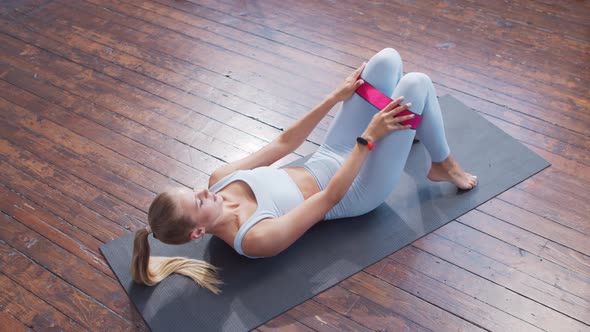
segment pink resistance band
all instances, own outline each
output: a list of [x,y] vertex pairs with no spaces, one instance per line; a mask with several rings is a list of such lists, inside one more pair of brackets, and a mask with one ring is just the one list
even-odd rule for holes
[[[391,103],[393,100],[365,81],[361,86],[357,88],[356,93],[372,105],[381,110]],[[401,122],[402,125],[410,125],[413,130],[417,129],[421,119],[421,115],[416,114],[408,110],[405,110],[395,115],[397,117],[414,114],[415,116],[414,118]]]

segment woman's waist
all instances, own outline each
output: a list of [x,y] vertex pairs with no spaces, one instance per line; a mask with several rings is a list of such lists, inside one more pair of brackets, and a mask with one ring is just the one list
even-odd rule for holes
[[288,167],[282,168],[291,178],[297,186],[303,195],[304,199],[306,199],[319,192],[320,188],[317,183],[313,175],[309,170],[305,168],[300,166],[294,167]]

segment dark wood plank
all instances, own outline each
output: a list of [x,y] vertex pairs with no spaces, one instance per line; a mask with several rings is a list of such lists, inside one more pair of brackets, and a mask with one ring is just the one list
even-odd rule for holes
[[80,331],[83,327],[61,312],[47,303],[42,299],[9,278],[4,273],[0,273],[0,303],[5,311],[9,312],[19,319],[22,323],[36,331],[50,331],[54,330],[75,331]]
[[[151,35],[145,32],[135,30],[113,22],[109,22],[96,17],[80,20],[80,16],[85,17],[84,13],[58,7],[51,11],[59,14],[60,20],[54,22],[65,24],[69,22],[75,23],[74,30],[78,34],[91,36],[96,39],[102,37],[102,41],[113,40],[114,35],[125,40],[126,51],[130,52],[139,47],[155,54],[159,54],[180,60],[195,70],[200,68],[216,74],[218,81],[222,77],[244,82],[266,91],[273,91],[286,99],[295,101],[310,100],[309,94],[301,92],[301,88],[296,88],[295,82],[301,83],[300,87],[309,83],[308,79],[303,80],[299,75],[284,71],[267,63],[262,63],[245,55],[236,53],[230,50],[218,48],[206,43],[200,42],[184,35],[172,32],[166,29],[160,29],[157,35]],[[40,17],[34,16],[45,23],[58,18],[51,14]],[[155,38],[167,38],[170,43],[160,44],[150,42]],[[311,104],[323,97],[323,94],[315,92]],[[95,32],[97,23],[100,25],[100,36]],[[194,50],[198,48],[199,52],[197,57]],[[113,48],[122,48],[114,43]],[[284,86],[288,81],[289,87]]]
[[[165,99],[167,98],[177,104],[186,105],[185,109],[196,108],[201,112],[182,116],[176,111],[175,115],[161,114],[154,114],[147,119],[143,112],[138,114],[131,109],[117,107],[112,103],[107,104],[97,103],[125,116],[152,127],[163,121],[168,122],[169,130],[165,133],[176,139],[184,140],[202,150],[210,153],[215,149],[227,152],[218,158],[230,161],[243,157],[245,153],[233,146],[252,152],[259,148],[264,142],[247,135],[247,133],[257,133],[270,140],[279,132],[275,127],[283,128],[292,123],[294,118],[282,116],[279,123],[273,123],[271,127],[261,126],[260,117],[268,118],[272,121],[274,112],[270,112],[253,103],[233,98],[225,92],[216,93],[220,98],[214,103],[205,104],[204,100],[197,97],[191,90],[211,90],[210,87],[196,87],[191,84],[175,82],[176,87],[167,87],[156,80],[148,78],[135,72],[144,68],[150,72],[162,72],[160,66],[144,63],[129,65],[130,59],[123,57],[122,64],[133,69],[128,70],[105,61],[98,61],[96,57],[92,57],[46,39],[42,39],[43,43],[35,40],[22,29],[17,29],[6,23],[6,29],[12,29],[13,34],[72,59],[83,65],[139,87],[144,90],[153,92]],[[238,130],[219,123],[202,126],[208,120],[199,113],[232,124],[240,124],[243,129]],[[102,44],[98,49],[86,50],[111,59],[121,57],[120,53],[104,53]],[[77,48],[83,48],[88,43],[69,36],[67,41]],[[296,151],[305,154],[316,149],[314,144],[305,143]],[[39,30],[53,38],[61,34],[48,27]],[[246,116],[233,112],[225,107],[239,108]],[[158,73],[156,78],[166,80],[172,76]],[[14,65],[20,69],[27,68],[27,64],[20,62]],[[61,31],[61,33],[71,34],[71,28]],[[94,102],[97,98],[85,96]],[[47,79],[46,73],[41,73],[42,77]],[[61,76],[49,78],[55,78],[59,81]],[[67,88],[79,94],[75,89]],[[52,83],[61,84],[52,80]],[[169,106],[161,108],[166,110]],[[155,128],[168,128],[164,126]]]
[[527,297],[567,316],[582,322],[590,322],[590,318],[587,301],[564,291],[552,285],[530,276],[512,267],[445,238],[440,236],[434,232],[413,243],[416,247],[450,263],[458,266],[479,276]]
[[[307,53],[264,40],[253,35],[234,30],[229,33],[228,28],[220,25],[215,25],[216,29],[211,28],[211,21],[205,23],[198,18],[156,3],[139,3],[131,1],[121,1],[117,3],[109,0],[91,0],[96,3],[110,8],[118,12],[138,20],[143,23],[150,23],[152,33],[158,33],[157,27],[161,27],[179,34],[220,47],[232,53],[236,52],[255,60],[260,63],[268,65],[268,70],[272,70],[276,67],[289,73],[296,79],[303,78],[307,79],[306,86],[324,85],[334,83],[327,74],[332,74],[336,71],[343,76],[349,73],[347,69],[328,60],[309,57]],[[134,25],[137,30],[144,31],[144,29]]]
[[0,258],[3,262],[0,266],[1,271],[23,287],[41,297],[50,304],[70,317],[87,329],[110,331],[117,331],[129,329],[133,326],[130,322],[112,311],[106,308],[86,294],[75,288],[37,264],[3,242],[0,242]]
[[[181,127],[162,117],[143,116],[139,113],[118,114],[93,103],[88,100],[40,80],[31,79],[35,74],[14,67],[2,66],[6,70],[3,74],[3,78],[8,82],[28,91],[82,116],[114,131],[128,137],[157,151],[172,158],[160,157],[160,154],[153,155],[152,159],[166,163],[175,168],[160,171],[170,173],[172,177],[186,183],[195,178],[200,181],[204,181],[205,175],[200,173],[209,173],[224,163],[218,159],[207,154],[190,145],[189,138],[196,142],[210,142],[216,146],[224,148],[228,152],[220,156],[231,160],[245,155],[245,152],[238,150],[227,145],[223,146],[211,140],[207,141],[204,136],[199,135],[190,129]],[[27,95],[26,103],[19,105],[25,107],[36,98]],[[167,129],[163,133],[149,127],[155,125]],[[155,160],[153,165],[149,165],[159,171],[158,164]],[[9,85],[5,84],[7,94],[10,89]],[[133,155],[135,159],[143,160],[139,156]],[[176,131],[176,136],[167,136],[166,134],[174,135]],[[134,120],[125,116],[130,115]],[[16,103],[20,102],[12,100]]]
[[519,141],[525,142],[562,156],[568,159],[574,160],[586,165],[590,165],[590,159],[587,148],[581,148],[572,146],[564,142],[552,139],[540,134],[498,119],[496,118],[484,115],[485,118]]
[[451,95],[480,113],[486,114],[493,117],[530,130],[535,132],[582,149],[586,149],[590,144],[590,138],[582,133],[577,133],[533,116],[522,113],[515,109],[505,105],[501,105],[475,97],[467,93],[454,89],[449,88],[443,85],[435,83],[438,96],[447,94]]
[[301,38],[278,29],[273,29],[267,25],[254,22],[256,19],[250,19],[245,11],[231,11],[235,16],[229,15],[219,8],[207,8],[207,2],[202,1],[198,3],[170,1],[171,0],[156,0],[157,3],[195,16],[191,21],[203,19],[211,26],[215,26],[215,31],[222,35],[226,36],[226,27],[231,28],[231,35],[234,35],[234,29],[267,40],[274,42],[272,46],[285,45],[294,49],[303,51],[321,58],[344,64],[351,66],[358,64],[359,58],[345,51],[339,51],[326,47],[319,42],[322,38],[318,40],[307,39]]
[[[114,223],[85,205],[81,204],[73,198],[67,195],[47,184],[24,172],[28,168],[22,167],[17,168],[6,162],[4,162],[0,170],[3,184],[10,189],[23,195],[38,205],[56,215],[72,225],[81,229],[102,242],[107,242],[122,236],[128,233],[127,228],[118,224]],[[0,144],[0,151],[4,151],[4,146]],[[5,161],[6,160],[3,154],[0,157]]]
[[590,176],[589,167],[578,162],[550,152],[532,145],[525,143],[525,147],[526,146],[533,151],[544,158],[552,164],[551,168],[552,167],[564,173],[574,177],[586,183],[590,183]]
[[29,0],[13,1],[5,0],[1,2],[0,11],[0,16],[11,18],[17,18],[24,15],[29,12],[36,10],[38,10],[43,7],[54,0]]
[[313,300],[308,300],[302,304],[288,311],[286,314],[309,327],[316,331],[370,331],[369,329],[350,319],[335,312]]
[[[589,27],[587,18],[590,13],[588,10],[580,11],[579,6],[570,6],[568,2],[553,2],[550,4],[544,4],[541,2],[523,2],[525,3],[513,2],[507,3],[499,1],[487,1],[484,3],[478,3],[474,10],[484,11],[484,13],[492,13],[502,18],[504,24],[510,27],[514,25],[525,25],[538,30],[560,35],[566,38],[573,38],[581,40],[586,40],[588,36],[587,33]],[[471,3],[467,1],[455,1],[466,7],[474,7]],[[543,13],[543,16],[538,15],[539,11]]]
[[[466,80],[462,76],[455,78],[453,73],[449,73],[447,68],[451,68],[455,71],[463,70],[456,63],[474,65],[475,61],[465,61],[465,57],[457,59],[451,57],[459,56],[470,47],[462,48],[460,52],[440,56],[433,50],[435,44],[441,43],[440,39],[427,44],[414,44],[417,38],[408,35],[409,31],[393,40],[389,35],[386,39],[375,33],[371,34],[367,26],[374,26],[392,19],[391,17],[381,17],[382,13],[370,12],[381,19],[378,21],[374,20],[360,27],[354,23],[364,16],[356,16],[354,21],[343,21],[342,17],[347,17],[344,13],[328,15],[324,14],[336,11],[341,11],[347,6],[329,7],[323,6],[321,11],[304,9],[311,6],[298,6],[294,8],[283,8],[279,11],[263,7],[281,7],[279,3],[266,2],[254,7],[249,7],[238,3],[227,4],[217,1],[198,2],[235,16],[246,17],[250,20],[267,24],[272,28],[293,33],[303,38],[312,38],[317,41],[321,40],[324,45],[338,49],[357,50],[356,54],[365,59],[384,45],[392,45],[401,50],[409,71],[425,71],[433,77],[436,82],[440,82],[447,86],[452,85],[486,100],[501,104],[518,105],[518,109],[525,110],[543,118],[550,114],[563,120],[562,125],[572,128],[577,127],[579,132],[583,132],[583,127],[573,119],[566,119],[558,110],[563,108],[569,109],[560,104],[555,108],[549,107],[545,104],[539,106],[544,107],[543,112],[529,104],[529,100],[516,100],[512,97],[503,93],[499,94],[490,90],[481,88],[474,91],[474,79]],[[484,67],[477,77],[477,83],[502,70],[496,67],[493,71],[489,71],[489,67]],[[433,30],[424,28],[420,29],[420,41]],[[444,69],[432,68],[432,64],[443,63]],[[506,85],[510,82],[502,82],[498,90],[505,91]],[[411,26],[414,22],[402,21],[400,26]],[[505,67],[515,71],[521,66],[511,65]],[[390,35],[399,33],[395,30],[387,29],[386,33]],[[362,36],[352,39],[348,36],[362,33]],[[317,26],[317,29],[304,28],[303,24],[310,26]],[[289,21],[288,14],[297,16]],[[407,6],[403,6],[398,8],[405,11]],[[330,31],[330,34],[322,34],[322,31]],[[355,47],[354,43],[359,43],[360,47]],[[369,42],[365,35],[371,36]],[[511,76],[511,81],[518,78]],[[583,112],[575,115],[584,116]],[[404,16],[396,16],[397,20]],[[388,25],[380,25],[382,29]],[[295,15],[299,11],[306,11]],[[330,40],[329,44],[323,41]],[[468,77],[473,79],[473,74]],[[499,50],[494,47],[494,51]],[[313,17],[318,15],[322,17]]]
[[3,328],[7,331],[22,332],[29,331],[33,331],[25,325],[10,314],[3,311],[0,311],[0,320],[3,324]]
[[[0,147],[7,152],[0,157],[20,169],[26,168],[29,173],[39,178],[44,182],[57,188],[74,199],[86,204],[101,214],[125,227],[134,228],[143,227],[146,216],[145,212],[100,189],[93,185],[92,173],[84,173],[85,167],[89,167],[90,163],[81,160],[61,149],[53,147],[49,144],[43,149],[32,150],[46,157],[54,156],[63,162],[67,162],[78,168],[78,174],[74,174],[64,171],[60,167],[39,158],[29,151],[20,148],[12,142],[2,138],[0,142]],[[18,131],[17,127],[1,122],[3,133],[11,133]],[[104,189],[110,184],[106,178],[101,179],[97,177],[97,182],[101,181]],[[22,140],[28,143],[33,147],[35,141]],[[147,210],[147,204],[141,204],[141,208]],[[36,142],[46,142],[41,138],[37,138]],[[75,165],[76,160],[82,164]],[[82,176],[82,178],[77,177],[76,175]],[[64,169],[69,169],[66,165]]]
[[[488,67],[493,66],[494,70],[480,79],[492,88],[497,87],[490,78],[499,75],[500,81],[504,79],[502,72],[511,73],[508,68],[518,72],[519,76],[531,79],[530,75],[540,75],[554,71],[558,74],[555,66],[551,66],[548,58],[561,56],[557,50],[544,48],[544,43],[553,35],[523,26],[509,28],[501,24],[491,15],[484,16],[478,11],[455,4],[425,1],[419,3],[401,0],[380,4],[364,3],[357,7],[349,1],[343,2],[348,5],[336,7],[322,3],[314,6],[316,10],[309,10],[307,6],[301,6],[281,13],[292,16],[294,20],[312,20],[314,16],[322,17],[320,24],[333,22],[343,28],[335,30],[332,36],[343,36],[348,32],[361,36],[351,41],[360,45],[368,38],[383,41],[387,40],[385,34],[396,37],[402,37],[401,43],[409,46],[417,53],[427,56],[442,52],[447,56],[443,58],[430,57],[438,63],[450,62],[455,65],[452,71],[446,70],[452,74],[461,72],[463,68],[475,69],[477,74],[484,74],[483,67],[478,63],[485,63]],[[565,60],[569,67],[562,63],[562,69],[568,68],[573,73],[578,74],[575,66],[583,66],[580,46],[568,49],[579,56]],[[523,93],[528,96],[537,95],[535,91],[524,91],[513,85],[521,77],[511,77],[509,83],[511,97],[517,97]],[[533,65],[537,68],[543,65],[543,73],[538,73],[529,69],[529,62],[518,61],[525,53],[527,58],[536,60]],[[531,48],[510,47],[499,49],[495,46],[499,43],[511,45],[519,42],[527,43]],[[352,23],[346,24],[343,18],[349,15],[354,15],[353,11],[355,7],[366,15],[356,15]],[[436,22],[437,29],[430,28],[432,14],[439,18]],[[501,66],[494,66],[495,62],[506,58],[509,62]],[[417,25],[421,28],[419,39],[412,28]],[[483,57],[482,61],[470,61],[475,54]],[[397,22],[396,28],[386,22],[393,19]],[[482,54],[481,49],[495,52],[491,54]],[[561,41],[560,46],[568,48],[567,42]],[[541,100],[548,97],[540,94],[537,96]],[[538,80],[544,85],[548,80]],[[386,16],[387,11],[396,14]],[[275,7],[281,3],[270,3]],[[460,47],[461,52],[453,52]],[[447,41],[443,46],[436,46]],[[544,58],[539,55],[542,50]],[[564,73],[559,71],[562,78]],[[323,9],[318,12],[317,7]]]
[[[537,176],[530,178],[530,181],[526,181],[518,185],[517,187],[524,190],[534,189],[549,189],[550,194],[559,194],[570,197],[579,202],[583,202],[583,196],[585,191],[590,190],[590,183],[579,177],[568,174],[555,167],[551,167],[544,170],[542,176]],[[583,213],[589,210],[578,210]]]
[[[578,297],[581,299],[589,299],[588,292],[590,292],[590,275],[581,274],[567,269],[557,264],[542,258],[518,246],[508,243],[502,241],[459,223],[453,222],[435,231],[435,233],[464,247],[475,251],[524,273],[535,279],[540,280],[562,291]],[[590,308],[590,302],[586,300],[586,306]],[[471,215],[461,217],[466,219],[471,218]]]
[[517,186],[516,188],[531,194],[545,202],[549,202],[557,206],[564,207],[571,211],[571,215],[567,217],[571,222],[570,224],[577,229],[588,234],[590,229],[586,227],[584,222],[590,214],[590,209],[586,204],[585,193],[589,190],[586,185],[580,182],[575,182],[568,178],[548,172],[541,177],[535,177]]
[[[201,60],[190,58],[191,63],[200,64],[218,73],[223,73],[223,69],[227,70],[235,64],[240,64],[256,71],[256,75],[252,75],[243,68],[231,68],[231,77],[241,81],[248,77],[250,84],[267,91],[272,83],[274,93],[279,93],[287,99],[297,102],[309,100],[310,96],[316,100],[323,97],[328,91],[326,85],[328,77],[321,75],[310,75],[312,71],[306,72],[291,62],[270,52],[266,53],[264,57],[257,57],[259,51],[242,42],[225,43],[227,39],[216,34],[209,34],[205,33],[199,34],[199,39],[206,43],[199,43],[200,51],[216,57],[224,64],[222,68],[211,62],[205,63]],[[134,6],[118,3],[117,10],[128,10],[135,15],[150,16],[150,12]],[[176,40],[182,40],[190,49],[198,41],[182,34],[174,34]],[[164,16],[158,16],[156,20],[160,22],[164,21],[173,22]],[[217,54],[218,49],[231,56],[231,58],[223,58],[225,55]],[[311,86],[317,86],[320,91],[305,91]],[[175,55],[183,56],[184,50],[176,50]],[[169,35],[168,31],[162,30],[157,35]],[[262,76],[260,80],[256,76]]]
[[[558,49],[546,49],[542,43],[553,39],[554,34],[525,25],[518,25],[508,26],[496,16],[484,11],[464,6],[458,1],[446,3],[439,3],[432,1],[426,1],[419,3],[413,3],[409,1],[399,0],[387,4],[381,9],[390,9],[396,6],[401,9],[401,14],[420,21],[428,16],[424,9],[429,8],[441,19],[436,22],[437,29],[428,29],[420,39],[423,43],[431,37],[447,38],[457,44],[450,47],[471,46],[477,44],[481,48],[467,47],[460,53],[466,58],[473,53],[481,53],[481,49],[494,50],[494,54],[483,59],[493,62],[488,64],[494,66],[493,58],[505,59],[511,62],[518,74],[528,78],[533,78],[537,75],[541,75],[526,69],[541,67],[549,73],[556,71],[555,66],[551,67],[546,59],[561,56]],[[574,65],[585,65],[581,59],[577,57],[564,60],[561,67],[570,70],[565,72],[576,73]],[[579,46],[570,45],[568,40],[557,39],[554,43],[559,43],[561,49],[567,49],[577,54],[583,53]],[[516,46],[521,43],[529,47],[515,47],[502,49],[495,47],[499,43]],[[497,75],[511,67],[510,64],[497,69],[490,75]],[[528,62],[519,61],[523,56],[536,61]],[[376,7],[367,5],[368,12],[374,11]],[[467,66],[477,65],[479,61],[471,61]],[[520,79],[515,77],[510,81],[517,81]],[[447,31],[453,31],[452,36]],[[542,53],[545,59],[540,58]]]
[[51,242],[47,238],[25,226],[9,216],[2,214],[3,232],[0,239],[23,255],[40,265],[56,276],[79,290],[113,312],[129,320],[135,320],[138,316],[130,300],[121,290],[120,284],[111,276],[107,275],[96,269],[84,261],[74,256],[69,252]]
[[[39,103],[48,107],[56,107],[48,104],[50,102],[121,135],[127,137],[138,144],[129,142],[134,146],[133,153],[129,157],[146,165],[159,172],[168,174],[172,178],[186,184],[192,183],[192,181],[205,182],[208,174],[224,163],[200,151],[191,146],[126,117],[95,104],[90,103],[86,100],[67,91],[50,84],[46,81],[35,79],[33,74],[11,66],[1,66],[6,69],[2,78],[6,80],[1,83],[7,96],[13,91],[17,95],[21,95],[25,98],[9,98],[12,102],[26,108]],[[96,136],[90,133],[76,131],[79,125],[78,121],[85,122],[89,126],[97,126],[78,118],[74,122],[70,117],[59,123],[100,143],[108,139],[100,135]],[[161,165],[167,165],[163,170]],[[149,125],[149,119],[145,120]]]
[[273,319],[258,327],[257,330],[264,332],[277,332],[281,331],[296,332],[303,332],[314,331],[314,330],[292,318],[286,315],[282,315]]
[[[472,299],[468,302],[481,302],[491,306],[489,312],[481,313],[481,318],[475,317],[478,321],[492,315],[496,315],[499,310],[531,324],[540,329],[549,330],[560,330],[577,331],[584,330],[587,326],[573,319],[548,308],[541,304],[513,292],[488,280],[482,278],[410,245],[390,256],[393,260],[377,275],[388,280],[392,279],[406,285],[408,290],[413,290],[412,293],[418,293],[423,297],[429,298],[440,296],[439,292],[426,285],[436,283],[436,287],[451,288]],[[503,318],[495,318],[490,324],[502,324]],[[457,296],[447,296],[442,301],[452,301]],[[432,279],[427,279],[423,282],[424,277],[420,273]],[[525,330],[534,329],[525,325]],[[434,292],[433,296],[426,295],[429,292]],[[448,304],[443,304],[442,308],[447,308]],[[408,277],[401,277],[406,273]],[[494,331],[498,328],[490,328]]]
[[535,326],[531,324],[513,316],[502,310],[482,301],[474,300],[474,296],[464,293],[449,286],[439,280],[436,280],[409,268],[401,264],[395,264],[389,263],[376,276],[383,280],[440,308],[456,315],[487,330],[494,331],[513,330],[542,331],[542,326]]
[[334,287],[316,296],[315,299],[323,305],[331,308],[338,313],[343,316],[351,319],[374,331],[385,331],[389,330],[396,331],[427,331],[429,330],[401,314],[400,310],[390,309],[384,307],[370,300],[363,296],[355,294],[339,286]]
[[368,299],[392,311],[397,312],[420,325],[432,330],[485,330],[473,323],[437,307],[402,290],[382,280],[368,274],[364,272],[360,272],[346,280],[342,281],[340,285],[350,291]]
[[[58,167],[65,169],[69,168],[70,172],[82,180],[92,184],[100,189],[138,209],[147,211],[147,207],[154,196],[154,191],[145,188],[152,185],[146,179],[142,179],[141,174],[148,176],[152,175],[156,183],[164,177],[159,173],[157,177],[142,169],[141,165],[128,162],[116,154],[111,150],[96,144],[48,120],[38,113],[32,112],[2,99],[0,105],[5,111],[3,115],[3,136],[18,145],[30,151],[38,157],[44,159]],[[156,187],[162,188],[171,185],[169,181]],[[142,182],[146,187],[135,184],[132,180]],[[121,175],[115,172],[120,166],[123,170]]]
[[[214,28],[210,26],[216,22],[202,20],[198,17],[184,15],[178,11],[173,11],[164,6],[157,6],[153,3],[140,3],[132,2],[126,5],[120,2],[96,0],[96,4],[102,7],[108,7],[110,11],[100,11],[87,5],[81,8],[91,14],[133,28],[141,25],[141,30],[150,32],[157,28],[164,29],[169,29],[180,34],[184,34],[225,48],[230,47],[237,43],[249,47],[248,53],[269,47],[269,52],[276,53],[281,61],[288,60],[288,65],[300,74],[305,74],[311,77],[322,76],[328,81],[321,86],[331,86],[335,84],[338,77],[344,77],[349,73],[349,69],[324,59],[311,57],[307,54],[283,46],[241,31],[229,28],[217,23]],[[245,99],[240,102],[239,111],[250,116],[255,116],[262,121],[281,127],[285,127],[284,123],[285,119],[289,123],[293,120],[293,116],[298,117],[304,114],[308,108],[296,103],[285,100],[273,100],[272,91],[265,95],[252,96],[241,87],[236,91]],[[228,104],[227,100],[233,97],[224,94],[224,98],[215,98],[215,95],[208,93],[208,97],[211,101],[234,108]],[[218,34],[231,40],[229,47],[226,42],[217,43],[206,36],[219,39]],[[320,136],[328,125],[328,120],[321,121],[317,130]],[[258,112],[253,114],[248,105],[252,102],[258,105]],[[215,81],[208,80],[202,83],[220,85]],[[337,71],[337,77],[331,79],[329,74]],[[266,108],[264,115],[260,113],[260,105]],[[146,22],[152,22],[158,24],[154,26],[146,24]],[[313,72],[306,72],[311,65]],[[153,11],[144,11],[145,6]],[[312,139],[317,135],[312,132]],[[141,8],[133,6],[140,4]],[[122,20],[121,15],[126,15]],[[321,62],[321,67],[316,63]],[[210,33],[213,29],[215,34]]]
[[[176,94],[177,99],[173,102],[158,97],[99,73],[91,69],[71,62],[39,48],[25,44],[16,39],[7,36],[3,39],[18,51],[26,54],[30,53],[29,60],[33,59],[37,62],[42,62],[44,71],[39,71],[33,63],[27,61],[22,56],[18,57],[16,51],[12,51],[15,56],[6,55],[6,61],[15,67],[27,69],[37,73],[44,79],[94,103],[141,123],[149,123],[153,126],[167,130],[168,136],[188,143],[192,145],[198,144],[198,149],[212,155],[216,149],[225,149],[230,153],[238,153],[238,157],[245,154],[222,140],[213,140],[208,135],[229,141],[234,140],[242,147],[249,146],[253,150],[252,144],[256,145],[259,140],[242,132],[229,129],[227,125],[220,124],[204,126],[209,123],[206,118],[186,107],[179,107],[178,102],[182,100],[182,95]],[[78,77],[76,80],[64,80],[64,73]],[[224,115],[225,119],[229,118],[227,111],[218,110],[220,115]],[[199,128],[208,128],[206,133],[199,132]],[[192,103],[190,107],[197,107],[200,105]],[[234,160],[236,156],[230,155],[230,160]],[[231,135],[225,135],[229,130],[231,130]],[[88,57],[90,63],[95,61]],[[167,128],[166,124],[174,124]],[[39,53],[43,56],[32,55]]]
[[590,245],[587,235],[557,223],[551,221],[543,217],[526,210],[518,206],[500,199],[494,199],[478,207],[478,210],[525,230],[529,233],[535,234],[578,252],[586,256],[590,256]]
[[[359,42],[361,38],[353,40],[335,39],[339,42],[330,43],[330,37],[342,30],[348,29],[358,21],[365,19],[368,15],[364,12],[358,13],[354,11],[358,4],[337,7],[329,5],[328,6],[316,3],[308,6],[298,6],[294,8],[286,8],[279,3],[252,5],[245,3],[237,3],[229,1],[202,1],[196,2],[191,5],[184,3],[179,4],[168,0],[157,0],[163,3],[207,18],[211,17],[224,24],[244,28],[255,32],[260,31],[259,35],[269,38],[273,38],[275,34],[263,33],[272,28],[277,29],[276,34],[280,35],[287,31],[300,35],[304,40],[306,36],[318,43],[335,48],[340,46],[350,52],[362,49],[348,42]],[[389,35],[404,31],[403,40],[399,43],[401,47],[408,43],[408,27],[416,26],[416,21],[412,24],[397,24],[395,31],[387,31]],[[306,26],[331,25],[325,29],[320,28],[312,29],[306,28],[296,23],[306,17],[320,16],[321,18]],[[328,20],[335,17],[343,18],[355,17],[352,21],[342,19],[336,24]],[[367,26],[385,28],[387,24],[380,25],[378,22],[373,21]],[[343,13],[333,14],[335,10],[344,11],[349,10],[352,14],[343,15]],[[391,11],[396,13],[408,6],[399,6]],[[420,36],[430,33],[430,30],[420,29]],[[383,23],[391,21],[393,17],[389,16]],[[372,30],[364,27],[360,30],[364,32]],[[320,35],[323,30],[329,31],[329,34]],[[263,7],[281,8],[281,11]],[[293,14],[298,11],[303,11],[302,15]],[[397,21],[404,17],[394,16]],[[431,4],[421,5],[430,8]],[[473,61],[460,63],[473,64]],[[216,10],[211,10],[204,6],[208,6]],[[359,29],[355,29],[354,34],[358,33]],[[446,60],[438,59],[435,63]],[[260,26],[266,24],[266,29]],[[290,44],[297,42],[289,40]],[[433,53],[429,51],[419,53]],[[323,51],[329,48],[324,46]],[[389,36],[389,43],[391,43],[391,37]],[[333,29],[337,25],[339,29]],[[255,22],[260,23],[257,27]],[[409,6],[414,6],[412,2]],[[331,52],[329,56],[334,56]],[[487,72],[486,74],[495,74]]]
[[589,226],[587,223],[587,217],[580,214],[575,211],[571,211],[565,208],[563,208],[558,204],[551,201],[543,199],[534,194],[515,188],[504,193],[497,197],[543,217],[575,230],[586,235],[590,235]]
[[[272,94],[277,92],[257,90],[246,84],[230,79],[232,75],[222,76],[226,80],[220,79],[220,75],[209,72],[204,72],[197,76],[192,75],[188,81],[189,86],[195,86],[191,91],[199,88],[194,84],[202,84],[209,85],[205,95],[212,98],[220,94],[211,94],[217,87],[230,96],[223,98],[216,98],[216,102],[225,103],[225,99],[231,100],[236,93],[242,96],[248,101],[253,101],[257,104],[291,117],[295,115],[300,115],[308,109],[297,103],[282,99],[278,99]],[[91,4],[78,2],[76,7],[91,14],[133,29],[139,28],[148,33],[156,31],[170,29],[170,26],[158,26],[149,24],[145,21],[134,17],[146,11],[136,7],[137,3],[121,4],[120,2],[104,1]],[[217,33],[241,42],[248,40],[248,44],[252,44],[252,33],[235,34],[240,32],[234,29],[229,33],[223,33],[223,25],[217,25],[215,31]],[[174,70],[182,68],[183,64],[169,57],[165,57],[171,61],[161,62],[157,65],[164,66],[178,75],[184,75],[185,71]],[[195,39],[199,39],[202,33],[207,33],[212,30],[211,21],[207,21],[207,26],[199,25],[199,34],[196,34]],[[186,26],[179,30],[171,30],[184,34],[195,35],[190,27]],[[108,42],[108,40],[99,36],[90,36],[99,42]],[[198,21],[192,17],[186,24],[197,25]],[[259,46],[266,48],[272,45],[271,53],[279,45],[274,44]],[[186,22],[181,17],[175,16],[175,20]],[[264,120],[271,120],[273,116],[265,115]],[[240,107],[249,109],[249,104],[245,103]],[[121,51],[131,54],[132,50],[123,49]],[[143,6],[154,6],[151,4],[139,4]],[[196,67],[191,72],[197,71],[201,67]],[[302,61],[301,57],[297,57],[296,61]],[[168,21],[173,25],[178,23]],[[147,56],[146,60],[152,59]],[[160,75],[164,79],[168,79]]]
[[[157,191],[170,186],[178,186],[182,184],[170,178],[171,174],[161,173],[148,168],[146,164],[155,168],[164,169],[174,164],[165,159],[156,164],[157,158],[153,150],[149,149],[92,122],[73,114],[66,112],[60,108],[42,101],[20,91],[13,91],[12,87],[8,86],[3,90],[9,92],[17,92],[21,94],[22,98],[11,98],[12,102],[25,106],[18,109],[20,116],[10,118],[14,121],[32,121],[36,118],[37,124],[36,133],[43,135],[56,144],[67,146],[69,150],[96,163],[126,179],[130,180],[151,191]],[[189,186],[198,184],[194,180],[200,180],[199,184],[205,184],[207,175],[195,172],[192,181],[184,184]],[[117,154],[111,150],[116,149]],[[1,81],[0,87],[4,87]]]
[[[129,137],[140,134],[131,131],[135,129],[142,130],[141,135],[152,134],[157,138],[163,138],[163,135],[158,135],[144,127],[130,125],[131,129],[120,124],[123,134],[118,133],[87,118],[76,107],[77,112],[73,114],[42,99],[38,96],[28,92],[4,81],[0,81],[0,86],[5,93],[4,97],[12,103],[26,109],[32,110],[36,114],[70,130],[82,136],[137,162],[131,163],[119,157],[106,158],[104,165],[115,171],[120,167],[125,167],[119,174],[123,176],[127,176],[135,182],[151,189],[182,184],[189,186],[202,185],[206,184],[208,175],[184,163],[179,162]],[[206,163],[213,158],[206,156],[204,160],[199,158],[198,150],[192,149],[187,149],[186,145],[174,144],[173,155],[185,156],[181,159],[190,159],[190,154],[195,151],[195,163],[206,166],[211,163],[218,167],[223,164],[218,161]],[[155,181],[153,185],[147,184],[140,179],[133,179],[134,174],[129,170],[141,170],[141,173],[147,175]],[[103,114],[105,118],[100,118],[105,125],[112,123],[117,120],[126,121],[115,116],[107,119],[108,113],[102,109],[97,112],[90,112],[90,114]],[[14,68],[8,70],[23,81],[24,73]],[[68,96],[64,90],[54,92],[61,92],[65,94],[53,94],[54,98],[58,96]],[[36,91],[30,84],[22,84],[31,90]],[[165,144],[161,144],[156,148],[165,149]],[[72,95],[72,102],[78,102]],[[119,161],[113,165],[113,159]],[[162,179],[163,174],[167,179]]]
[[80,229],[52,214],[40,206],[11,190],[4,185],[0,185],[0,209],[7,214],[21,223],[41,234],[51,241],[88,263],[110,277],[114,278],[114,275],[99,253],[99,247],[103,243],[92,237]]
[[[534,254],[544,260],[549,261],[565,268],[581,276],[590,276],[590,256],[581,253],[542,237],[538,236],[533,233],[521,228],[511,225],[485,213],[480,212],[481,207],[476,210],[471,211],[457,220],[462,223],[496,238],[504,242],[522,249]],[[502,206],[502,202],[497,204]]]

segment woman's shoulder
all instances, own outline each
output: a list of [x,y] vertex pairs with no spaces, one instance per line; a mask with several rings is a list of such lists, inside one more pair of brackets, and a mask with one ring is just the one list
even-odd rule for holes
[[[266,257],[272,255],[267,251],[265,251],[264,246],[260,246],[264,243],[268,235],[266,231],[267,227],[265,227],[266,224],[274,222],[274,217],[264,216],[249,229],[243,236],[241,243],[241,248],[242,252],[240,253],[248,257]],[[236,243],[233,248],[236,249]]]
[[239,178],[240,174],[244,170],[237,170],[230,173],[217,172],[217,171],[213,172],[209,178],[208,189],[213,192],[219,191]]

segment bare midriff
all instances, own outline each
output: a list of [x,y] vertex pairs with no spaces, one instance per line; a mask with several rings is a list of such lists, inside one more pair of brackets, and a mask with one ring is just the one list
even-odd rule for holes
[[306,169],[302,167],[287,167],[283,169],[287,172],[287,173],[293,180],[301,191],[305,200],[311,196],[319,192],[320,189],[313,175]]

